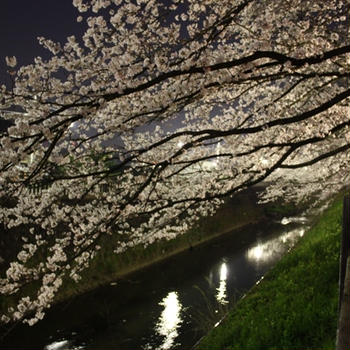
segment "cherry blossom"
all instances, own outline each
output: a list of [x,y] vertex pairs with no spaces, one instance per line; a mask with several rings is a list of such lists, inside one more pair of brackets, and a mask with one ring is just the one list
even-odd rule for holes
[[[48,60],[37,57],[31,65],[20,67],[15,71],[13,88],[1,87],[1,109],[10,111],[3,116],[13,124],[0,135],[0,195],[2,202],[0,213],[5,231],[15,234],[21,244],[13,256],[5,257],[5,272],[0,279],[0,294],[17,296],[18,304],[1,317],[1,323],[22,320],[31,325],[44,317],[45,310],[54,302],[57,292],[68,278],[78,281],[107,240],[117,254],[137,245],[147,246],[160,239],[169,240],[187,232],[203,216],[213,215],[226,198],[248,187],[263,183],[265,188],[260,200],[271,201],[281,197],[298,203],[310,198],[321,200],[349,184],[350,119],[349,114],[349,71],[350,47],[346,41],[349,25],[349,3],[341,0],[299,0],[179,1],[73,0],[73,4],[80,12],[76,20],[87,28],[82,37],[69,36],[65,43],[57,43],[47,38],[38,37],[39,43],[52,54]],[[26,296],[24,287],[34,281],[37,288]],[[16,57],[6,57],[7,66],[16,69]]]

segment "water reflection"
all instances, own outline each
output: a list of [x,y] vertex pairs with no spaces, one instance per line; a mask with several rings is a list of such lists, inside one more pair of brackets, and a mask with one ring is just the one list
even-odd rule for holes
[[309,220],[305,217],[285,217],[281,220],[281,224],[283,225],[287,225],[291,223],[305,223]]
[[174,344],[175,339],[178,335],[178,329],[182,323],[181,314],[182,306],[180,302],[178,297],[178,293],[173,291],[168,294],[159,304],[160,305],[164,306],[164,310],[163,310],[156,326],[156,330],[158,334],[165,337],[163,342],[158,349],[170,349]]
[[65,340],[61,340],[63,341],[56,341],[44,347],[46,348],[43,349],[48,350],[61,350],[68,349],[69,341]]
[[227,268],[227,264],[225,262],[221,264],[220,271],[220,283],[218,289],[217,287],[217,291],[216,298],[219,303],[223,305],[228,303],[227,296],[227,272],[228,272]]
[[305,229],[299,228],[288,232],[276,238],[274,238],[263,243],[259,243],[256,245],[248,249],[246,255],[249,260],[255,262],[268,262],[284,252],[286,249],[290,248],[295,244],[298,239],[304,235]]
[[73,345],[72,341],[68,340],[61,340],[59,341],[55,341],[50,344],[46,345],[44,348],[44,350],[80,350],[84,349],[84,346],[78,345],[79,346]]

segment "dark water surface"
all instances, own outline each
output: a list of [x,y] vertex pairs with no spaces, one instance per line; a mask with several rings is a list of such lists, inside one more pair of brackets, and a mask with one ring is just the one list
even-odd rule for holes
[[86,349],[189,349],[215,324],[223,317],[226,311],[234,302],[259,281],[266,272],[304,233],[303,225],[296,220],[284,221],[284,225],[278,223],[258,225],[232,232],[131,275],[108,286],[93,291],[56,306],[50,310],[44,320],[32,327],[21,326],[11,332],[0,348],[7,349],[63,350]]

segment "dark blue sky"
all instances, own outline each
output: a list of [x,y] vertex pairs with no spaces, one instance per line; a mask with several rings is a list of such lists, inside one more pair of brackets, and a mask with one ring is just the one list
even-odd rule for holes
[[5,56],[16,56],[19,66],[32,63],[34,57],[39,56],[45,56],[45,50],[39,46],[36,37],[41,36],[49,38],[55,41],[65,42],[65,38],[70,35],[82,33],[82,25],[76,22],[78,11],[72,6],[72,0],[1,0],[0,9],[0,84],[6,83],[8,85],[10,81],[7,71],[7,67],[5,61]]

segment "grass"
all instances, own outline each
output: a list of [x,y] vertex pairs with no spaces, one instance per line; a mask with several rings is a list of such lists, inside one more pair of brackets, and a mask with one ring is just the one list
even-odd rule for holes
[[342,199],[338,199],[333,204],[323,215],[310,231],[301,239],[293,250],[283,257],[281,261],[265,276],[264,280],[250,291],[245,298],[241,299],[220,325],[212,330],[196,347],[197,350],[212,349],[265,349],[334,349],[337,323],[338,289],[338,277],[340,242],[342,207]]

